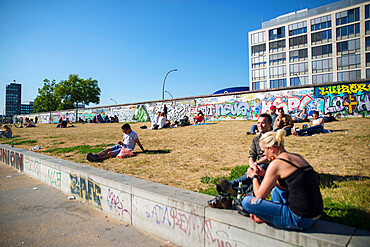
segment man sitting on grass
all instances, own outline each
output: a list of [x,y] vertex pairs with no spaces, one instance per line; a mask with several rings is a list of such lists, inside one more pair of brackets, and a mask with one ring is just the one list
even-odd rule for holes
[[97,154],[88,153],[87,156],[87,160],[90,161],[94,161],[103,160],[112,157],[116,157],[121,151],[122,149],[123,153],[131,153],[135,149],[136,142],[144,153],[145,151],[142,145],[139,140],[138,135],[133,131],[128,123],[122,125],[121,128],[124,134],[123,136],[123,140],[118,142],[118,145],[116,145],[100,152]]

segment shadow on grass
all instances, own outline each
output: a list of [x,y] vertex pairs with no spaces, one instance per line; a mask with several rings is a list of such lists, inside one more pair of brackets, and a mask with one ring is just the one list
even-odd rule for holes
[[348,129],[334,130],[329,129],[327,130],[330,130],[332,132],[342,132],[350,130]]
[[370,179],[370,177],[362,176],[342,176],[336,175],[319,173],[320,181],[320,185],[325,188],[336,188],[337,186],[337,182],[356,181],[366,180]]

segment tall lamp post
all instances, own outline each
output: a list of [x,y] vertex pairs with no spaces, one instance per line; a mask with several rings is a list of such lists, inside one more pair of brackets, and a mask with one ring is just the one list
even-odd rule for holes
[[168,93],[172,98],[173,99],[174,98],[170,92],[166,91],[164,92]]
[[169,73],[168,71],[164,79],[163,84],[162,96],[162,100],[164,100],[164,96],[165,90],[164,91],[165,86],[165,82],[168,75],[170,73],[174,71],[177,71],[177,69],[172,69],[174,70],[170,70]]
[[110,100],[114,101],[117,105],[118,104],[117,101],[112,98]]

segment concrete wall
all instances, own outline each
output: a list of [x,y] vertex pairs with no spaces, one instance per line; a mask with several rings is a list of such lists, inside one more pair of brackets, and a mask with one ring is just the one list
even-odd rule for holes
[[[138,103],[127,105],[106,106],[106,107],[78,109],[78,116],[85,120],[89,120],[98,114],[111,116],[118,115],[120,122],[142,122],[151,121],[156,112],[161,111],[164,103],[168,108],[168,120],[173,121],[178,120],[187,114],[191,119],[200,109],[205,115],[207,121],[233,120],[246,120],[255,119],[262,113],[264,113],[273,105],[284,108],[285,112],[289,112],[293,115],[305,107],[312,114],[313,110],[317,109],[325,114],[330,113],[351,117],[366,116],[370,116],[370,83],[367,81],[356,82],[341,84],[322,85],[315,87],[302,87],[286,90],[272,90],[248,92],[236,94],[213,95],[169,100]],[[75,109],[51,112],[52,123],[57,123],[60,117],[64,119],[68,117],[71,121],[76,121],[76,114]],[[38,115],[39,123],[50,123],[50,113],[36,113],[38,114],[20,115],[18,116],[33,118]]]
[[237,214],[236,211],[215,209],[208,207],[206,202],[213,197],[210,196],[168,186],[111,172],[90,167],[18,148],[13,148],[6,145],[0,145],[0,165],[9,165],[69,195],[74,195],[78,199],[88,204],[96,209],[132,225],[138,228],[170,241],[180,246],[217,246],[221,247],[264,246],[369,246],[370,240],[370,232],[357,230],[353,227],[323,221],[319,221],[314,228],[304,232],[287,231],[274,228],[266,224],[257,224],[248,218]]

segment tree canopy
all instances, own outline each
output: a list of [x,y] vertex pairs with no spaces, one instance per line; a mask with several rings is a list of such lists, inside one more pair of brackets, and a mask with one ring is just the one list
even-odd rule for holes
[[38,89],[38,96],[35,98],[33,108],[35,113],[36,112],[47,112],[56,110],[60,104],[60,100],[55,94],[55,87],[56,83],[55,80],[51,81],[47,79],[44,79],[44,83],[43,87]]
[[44,85],[42,89],[38,88],[38,95],[34,102],[34,112],[44,112],[57,110],[70,109],[76,106],[76,110],[80,102],[86,105],[93,103],[98,104],[100,101],[100,93],[101,91],[98,85],[98,81],[94,79],[90,78],[85,80],[79,77],[75,74],[70,74],[67,80],[62,81],[57,84],[54,79],[51,83],[48,79],[44,79]]

